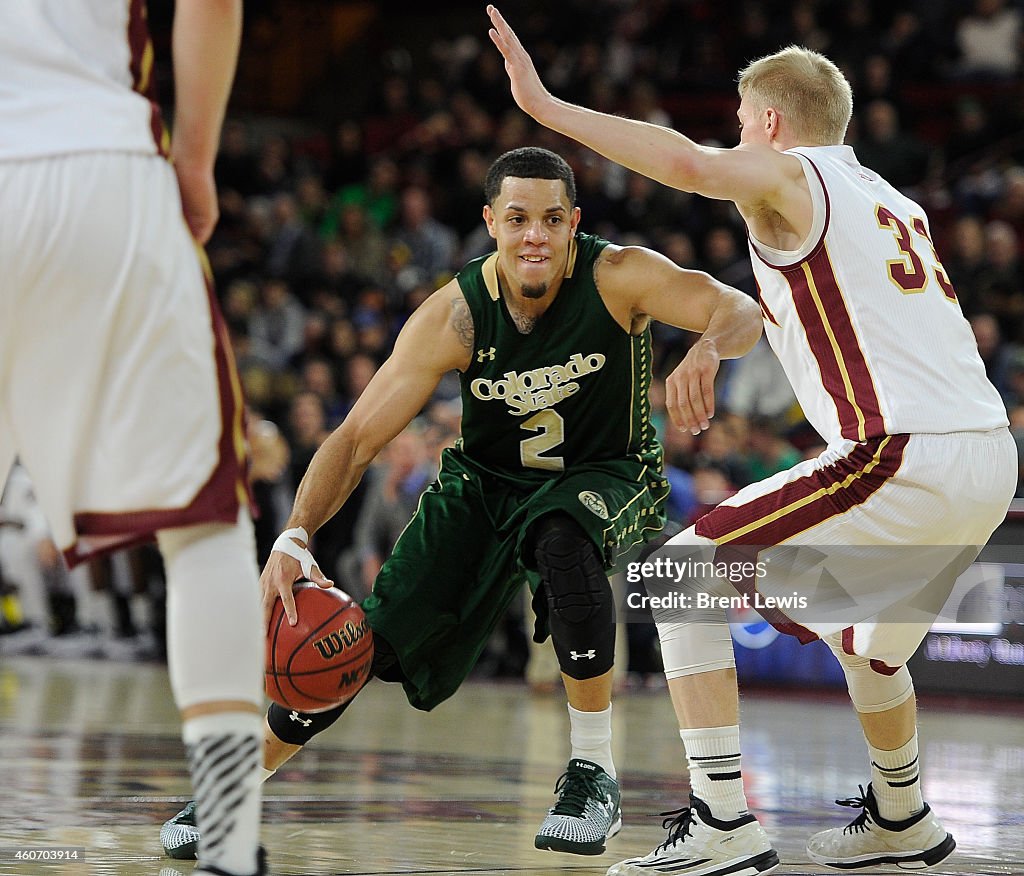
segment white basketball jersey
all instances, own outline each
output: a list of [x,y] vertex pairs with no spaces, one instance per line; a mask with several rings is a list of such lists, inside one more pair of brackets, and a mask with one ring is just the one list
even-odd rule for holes
[[164,151],[165,136],[157,105],[150,100],[153,51],[147,30],[145,0],[1,0],[0,5],[0,160],[24,159],[87,151],[123,151],[153,154]]
[[987,378],[970,325],[963,316],[954,291],[934,251],[924,211],[873,172],[861,166],[850,146],[798,147],[788,151],[802,162],[814,205],[813,228],[801,249],[782,252],[751,239],[749,243],[768,339],[793,386],[806,418],[829,444],[903,433],[942,433],[991,430],[1008,424],[1002,400]]

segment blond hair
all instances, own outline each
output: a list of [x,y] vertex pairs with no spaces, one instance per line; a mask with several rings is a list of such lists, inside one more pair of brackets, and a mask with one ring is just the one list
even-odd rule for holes
[[738,88],[741,98],[747,97],[761,109],[771,107],[777,109],[798,138],[814,145],[835,145],[843,142],[853,109],[852,90],[846,78],[836,65],[822,54],[800,46],[791,46],[752,62],[739,73]]

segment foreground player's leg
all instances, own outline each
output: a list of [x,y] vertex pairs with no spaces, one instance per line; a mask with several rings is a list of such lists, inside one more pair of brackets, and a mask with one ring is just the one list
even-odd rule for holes
[[251,522],[245,517],[236,525],[202,525],[159,532],[159,545],[166,564],[168,584],[168,644],[171,685],[183,719],[183,732],[203,836],[196,873],[247,876],[263,871],[258,841],[260,814],[259,766],[261,725],[263,644],[258,583]]
[[[666,839],[647,855],[619,862],[608,871],[611,876],[637,876],[661,873],[684,874],[688,876],[752,876],[769,873],[779,865],[779,858],[754,815],[748,812],[743,789],[739,737],[739,702],[732,641],[723,609],[685,609],[672,612],[672,619],[658,622],[665,672],[688,763],[691,786],[689,805],[665,814]],[[694,581],[693,588],[704,587]]]
[[885,864],[895,864],[906,869],[923,869],[943,861],[955,848],[955,841],[923,800],[919,769],[916,711],[912,680],[905,665],[894,671],[877,671],[868,659],[847,653],[840,637],[826,640],[843,667],[851,699],[859,717],[867,744],[871,767],[871,778],[866,791],[861,787],[859,796],[835,802],[863,810],[849,825],[820,832],[809,839],[807,849],[809,857],[817,863],[845,870],[864,868]]
[[[258,770],[260,782],[266,781],[285,763],[301,750],[312,738],[333,725],[354,701],[354,697],[338,707],[323,712],[305,713],[285,708],[275,703],[271,704],[262,723],[262,765]],[[195,859],[202,831],[196,820],[197,801],[192,800],[181,811],[162,825],[160,840],[166,854],[174,859]],[[397,659],[391,646],[379,636],[375,636],[375,657],[373,667],[367,681],[375,675],[386,677]]]
[[596,855],[604,852],[606,840],[621,829],[620,795],[611,749],[611,698],[615,639],[613,594],[596,547],[580,526],[566,515],[550,515],[536,523],[535,557],[544,585],[553,644],[559,663],[569,703],[571,755],[567,768],[555,787],[559,798],[542,823],[535,838],[535,847],[584,855]]

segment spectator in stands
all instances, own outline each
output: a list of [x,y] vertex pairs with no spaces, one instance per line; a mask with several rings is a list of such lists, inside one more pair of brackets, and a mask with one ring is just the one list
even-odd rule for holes
[[307,360],[302,367],[302,389],[316,394],[322,400],[327,428],[331,430],[341,422],[347,407],[344,400],[337,390],[335,372],[330,362],[326,359],[317,357]]
[[1016,75],[1020,67],[1022,17],[1019,9],[1009,6],[1005,0],[975,0],[973,11],[964,17],[956,27],[956,42],[961,54],[959,71],[962,75],[974,78],[983,77],[1008,78]]
[[377,224],[371,221],[366,208],[357,203],[348,203],[339,207],[337,238],[344,248],[351,273],[362,282],[385,283],[388,276],[388,240]]
[[981,220],[974,216],[962,216],[954,225],[948,248],[949,254],[943,258],[943,264],[954,288],[964,314],[969,317],[978,312],[980,307],[981,284],[988,265],[986,258],[985,230]]
[[416,511],[420,496],[436,475],[436,463],[427,458],[426,445],[420,429],[414,425],[399,434],[383,451],[380,465],[374,467],[355,528],[355,548],[360,564],[360,596],[368,595],[384,561]]
[[776,419],[784,417],[796,406],[796,397],[775,354],[766,340],[762,338],[751,352],[735,363],[728,373],[722,401],[724,407],[733,413],[748,418],[760,416]]
[[317,277],[320,270],[320,255],[318,242],[314,234],[305,223],[299,211],[299,203],[292,193],[281,193],[274,197],[272,211],[273,229],[269,238],[265,272],[271,276],[283,279],[304,298],[304,292],[308,284]]
[[874,100],[858,113],[861,136],[855,144],[856,153],[862,165],[876,172],[898,189],[907,190],[919,185],[927,176],[930,157],[928,151],[916,137],[902,130],[897,110],[888,100]]
[[416,268],[428,282],[435,282],[445,274],[453,270],[458,249],[458,237],[453,229],[444,225],[433,216],[430,196],[424,188],[408,187],[401,193],[400,220],[394,236],[395,241],[409,250],[409,264]]
[[794,466],[802,459],[802,455],[783,436],[785,422],[769,417],[759,416],[749,420],[747,431],[747,451],[745,455],[745,461],[750,478],[754,481],[760,481],[778,472],[786,470]]
[[985,229],[987,266],[979,280],[981,305],[986,310],[994,314],[998,320],[1004,338],[1011,343],[1024,343],[1024,268],[1020,256],[1021,243],[1012,227],[1008,223],[996,220],[988,223]]
[[730,227],[718,225],[709,230],[704,240],[705,262],[705,269],[722,282],[739,289],[756,298],[756,286],[749,256],[739,248],[737,237]]
[[1010,396],[1009,379],[1009,362],[1012,351],[1003,341],[998,321],[991,313],[978,313],[969,319],[977,342],[979,353],[985,366],[987,377],[1006,400]]
[[280,279],[269,279],[264,282],[262,290],[262,306],[254,311],[249,321],[249,335],[253,342],[252,352],[276,372],[284,371],[293,357],[303,349],[306,311],[292,293],[288,283]]

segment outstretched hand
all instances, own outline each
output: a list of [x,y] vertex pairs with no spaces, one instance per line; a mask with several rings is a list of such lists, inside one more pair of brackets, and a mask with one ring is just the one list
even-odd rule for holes
[[673,423],[678,429],[690,431],[695,436],[708,428],[715,411],[714,383],[720,364],[720,356],[714,344],[704,340],[698,340],[673,372],[666,378],[666,409]]
[[295,530],[288,530],[277,539],[260,579],[264,624],[268,629],[274,604],[277,598],[281,599],[289,624],[295,626],[297,618],[293,586],[296,581],[308,579],[324,589],[333,587],[335,583],[324,576],[301,538],[293,534]]
[[509,76],[512,94],[519,107],[528,114],[535,117],[540,108],[551,96],[542,83],[530,56],[526,51],[515,33],[495,6],[488,5],[486,10],[493,26],[489,31],[489,36],[504,57],[506,71]]

